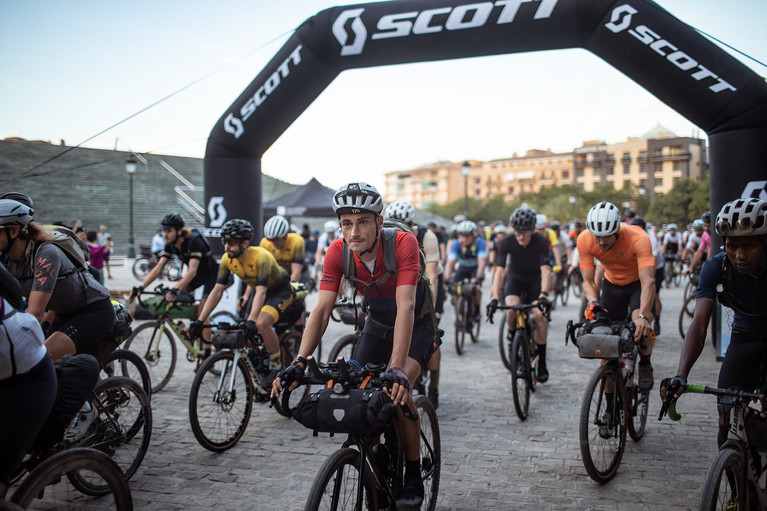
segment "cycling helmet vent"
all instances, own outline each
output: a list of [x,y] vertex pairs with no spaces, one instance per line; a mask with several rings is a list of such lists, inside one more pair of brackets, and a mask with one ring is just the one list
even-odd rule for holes
[[477,224],[470,220],[466,220],[457,225],[457,233],[460,235],[469,235],[475,233],[477,229]]
[[171,227],[176,229],[180,229],[184,228],[185,224],[183,217],[181,215],[173,213],[169,213],[162,218],[161,223],[162,228],[167,228]]
[[536,216],[535,211],[529,208],[516,208],[510,216],[510,225],[516,230],[528,231],[534,229],[536,222]]
[[738,199],[725,204],[716,219],[716,231],[722,236],[740,236],[767,235],[767,202],[757,199],[752,198],[748,199]]
[[341,187],[334,195],[332,204],[334,212],[338,215],[347,214],[370,213],[377,215],[381,214],[383,207],[383,203],[381,195],[375,187],[364,182],[354,182]]
[[396,219],[400,220],[406,223],[409,223],[413,221],[415,216],[415,208],[409,201],[396,201],[389,204],[386,208],[384,213],[384,217]]
[[251,223],[247,220],[241,219],[230,219],[222,226],[221,233],[222,239],[226,239],[251,240],[253,236],[254,230]]
[[542,214],[538,214],[536,215],[535,228],[538,229],[544,229],[548,221],[546,215]]
[[593,206],[589,212],[587,218],[587,229],[595,236],[608,236],[617,232],[619,228],[621,218],[618,208],[613,204],[609,202],[600,202]]
[[284,236],[288,233],[290,227],[286,218],[280,215],[275,215],[267,220],[264,226],[264,236],[268,239],[280,238]]
[[339,229],[339,225],[337,221],[333,220],[329,220],[324,223],[323,229],[324,227],[324,232],[329,233],[334,233]]
[[31,222],[32,222],[34,213],[33,209],[26,205],[18,201],[9,199],[0,199],[0,225],[16,225],[25,226]]

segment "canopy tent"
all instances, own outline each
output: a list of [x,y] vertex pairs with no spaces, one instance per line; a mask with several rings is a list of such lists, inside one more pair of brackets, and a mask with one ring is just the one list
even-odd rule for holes
[[322,185],[316,178],[312,178],[308,183],[292,192],[263,204],[263,219],[279,214],[288,217],[296,216],[305,217],[335,217],[331,204],[335,190]]

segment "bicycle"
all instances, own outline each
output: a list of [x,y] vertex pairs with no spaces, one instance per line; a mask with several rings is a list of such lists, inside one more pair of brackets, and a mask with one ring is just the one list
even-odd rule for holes
[[[217,351],[205,360],[196,373],[189,395],[189,416],[193,433],[200,445],[213,452],[222,452],[234,446],[244,434],[250,418],[254,400],[261,402],[270,401],[280,415],[288,416],[279,400],[270,400],[271,388],[261,387],[261,380],[271,372],[269,356],[265,349],[262,337],[257,334],[251,345],[253,349],[248,357],[248,344],[242,324],[219,323],[205,327],[218,328],[212,339]],[[288,328],[288,323],[277,323],[275,327],[279,336],[282,367],[287,367],[297,355],[301,340],[301,333]],[[311,390],[307,387],[306,394]]]
[[676,263],[678,255],[675,253],[667,253],[664,256],[664,277],[665,287],[668,289],[673,281],[677,288],[681,283],[681,272]]
[[[134,277],[142,282],[151,271],[159,263],[159,258],[156,254],[152,252],[150,246],[141,245],[139,255],[134,262],[132,269]],[[179,258],[173,255],[163,269],[162,278],[172,282],[181,280],[183,271],[183,264]]]
[[[58,510],[65,502],[70,508],[105,509],[121,511],[131,511],[133,507],[131,491],[119,467],[107,454],[95,449],[82,447],[64,450],[49,457],[36,466],[16,487],[10,501],[28,510],[39,509],[51,509],[50,503],[56,502]],[[92,480],[100,481],[109,490],[97,501],[83,501],[83,497],[74,494],[74,488],[65,483],[73,472]],[[44,502],[36,501],[44,498]],[[104,499],[109,494],[111,498]]]
[[365,316],[360,305],[355,304],[344,301],[335,304],[330,316],[333,321],[340,322],[349,325],[353,325],[355,330],[354,333],[344,335],[334,344],[329,353],[328,358],[328,362],[335,362],[340,357],[349,360],[353,359],[353,354],[365,323]]
[[[197,368],[210,352],[204,347],[201,339],[193,339],[188,331],[188,326],[182,319],[197,319],[197,305],[192,295],[178,294],[174,302],[168,302],[163,298],[171,289],[159,283],[153,291],[143,291],[142,294],[149,294],[155,297],[144,302],[141,295],[137,296],[138,302],[160,317],[155,320],[151,320],[135,328],[131,336],[125,341],[124,348],[137,353],[142,357],[149,371],[152,384],[151,393],[159,392],[168,384],[174,372],[177,360],[177,352],[176,339],[178,339],[186,350],[186,359],[190,362],[196,362]],[[224,311],[211,315],[211,321],[225,317],[233,323],[237,320],[231,313]]]
[[582,293],[583,282],[582,275],[579,268],[572,268],[572,269],[567,278],[567,287],[572,290],[574,297],[579,298],[581,297]]
[[[404,475],[404,455],[397,436],[393,414],[389,414],[389,420],[378,429],[360,428],[359,424],[345,424],[352,427],[342,448],[333,453],[323,464],[312,485],[305,507],[307,511],[322,509],[394,509],[403,489]],[[441,452],[440,435],[436,412],[426,396],[418,396],[415,400],[416,414],[406,406],[401,409],[409,420],[420,420],[420,457],[421,475],[425,490],[422,508],[431,511],[435,509],[438,495],[441,464]],[[305,375],[296,382],[302,385],[311,384],[327,386],[334,395],[349,394],[358,387],[367,391],[370,395],[383,387],[379,374],[386,366],[369,364],[362,368],[353,361],[339,359],[336,363],[318,364],[314,358],[309,358]],[[289,404],[291,391],[286,388],[282,397],[283,405],[296,418],[296,408]],[[389,403],[392,412],[394,407]]]
[[448,283],[448,293],[453,296],[453,302],[455,309],[455,341],[456,351],[458,355],[462,355],[465,350],[465,339],[468,334],[474,343],[478,342],[481,323],[479,316],[475,314],[475,295],[480,287],[480,283],[472,283],[468,280],[464,280],[459,283]]
[[[759,394],[733,389],[725,389],[689,384],[685,392],[717,395],[719,404],[731,406],[728,439],[721,447],[710,468],[703,486],[699,510],[703,511],[720,510],[734,510],[767,509],[767,493],[764,483],[764,477],[767,466],[767,413],[749,406],[749,401],[759,399]],[[659,415],[659,421],[667,410],[669,419],[676,421],[681,420],[681,415],[677,412],[672,394],[663,406]]]
[[150,375],[145,363],[137,353],[126,349],[116,349],[99,362],[101,367],[100,379],[104,379],[114,376],[125,376],[141,384],[142,389],[151,401],[152,388]]
[[[617,472],[625,450],[627,430],[633,441],[639,441],[645,432],[649,406],[649,391],[639,390],[638,373],[635,369],[638,358],[639,344],[634,341],[635,326],[630,320],[614,321],[599,317],[594,320],[574,324],[572,320],[567,322],[566,339],[578,347],[580,358],[603,359],[603,363],[593,374],[585,390],[580,412],[579,433],[582,461],[589,476],[601,485],[612,479]],[[613,388],[612,393],[606,393],[607,388]]]
[[564,266],[563,269],[558,273],[554,273],[552,269],[552,284],[551,289],[553,290],[554,296],[551,301],[553,310],[558,297],[563,307],[566,306],[569,298],[569,287],[570,279],[566,277]]
[[535,343],[535,322],[530,316],[530,310],[537,308],[543,312],[545,318],[550,322],[550,302],[530,304],[507,305],[491,302],[487,307],[487,319],[492,324],[495,310],[513,310],[517,312],[514,328],[506,328],[506,313],[503,316],[499,331],[499,347],[504,365],[511,373],[512,393],[516,415],[523,421],[527,419],[530,402],[530,394],[535,391],[539,358],[537,347]]

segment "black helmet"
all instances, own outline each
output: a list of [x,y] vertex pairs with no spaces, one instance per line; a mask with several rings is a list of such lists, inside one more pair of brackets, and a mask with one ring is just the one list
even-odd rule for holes
[[711,223],[711,212],[709,211],[705,211],[701,216],[701,220],[705,223]]
[[636,212],[632,209],[625,209],[624,212],[624,217],[630,219],[632,219],[636,217]]
[[641,217],[635,217],[631,219],[630,224],[631,225],[637,225],[646,230],[646,221]]
[[184,228],[185,224],[183,217],[174,213],[170,213],[165,215],[161,221],[161,225],[163,228],[172,227],[176,229],[180,229]]
[[510,217],[510,225],[516,230],[521,230],[526,231],[534,229],[536,221],[536,214],[534,210],[529,208],[516,208]]
[[221,238],[231,238],[241,240],[251,240],[253,236],[254,230],[251,223],[247,220],[241,219],[232,219],[224,223],[221,230]]
[[31,198],[25,194],[18,192],[7,192],[0,195],[0,199],[7,199],[14,200],[23,204],[30,208],[33,208],[33,202]]

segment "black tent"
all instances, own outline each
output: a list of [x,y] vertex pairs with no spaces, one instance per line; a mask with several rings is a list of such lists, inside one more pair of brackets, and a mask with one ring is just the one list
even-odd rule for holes
[[272,200],[263,205],[263,219],[278,214],[289,217],[293,216],[308,217],[335,217],[331,204],[335,190],[326,187],[313,177],[307,184],[285,195]]

